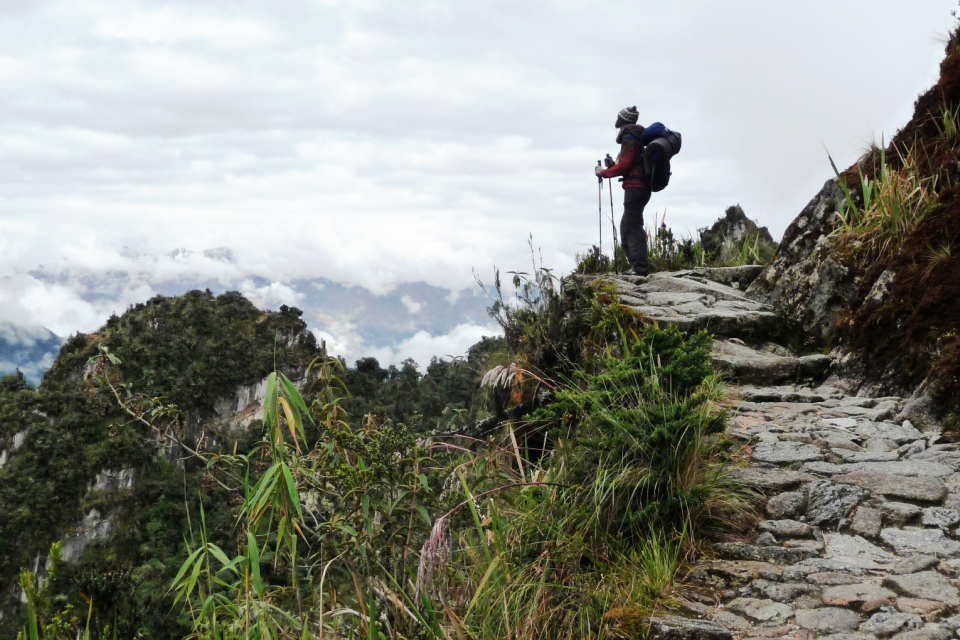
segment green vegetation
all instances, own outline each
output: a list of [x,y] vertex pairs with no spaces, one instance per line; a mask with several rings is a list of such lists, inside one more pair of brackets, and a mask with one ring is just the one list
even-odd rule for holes
[[[602,281],[560,280],[536,263],[529,273],[513,272],[516,300],[505,300],[498,274],[491,313],[505,328],[505,339],[480,342],[463,360],[432,362],[421,376],[413,362],[386,369],[368,358],[349,368],[300,336],[296,309],[259,318],[286,326],[295,350],[275,357],[290,368],[269,374],[262,421],[233,437],[213,419],[205,450],[184,416],[223,394],[229,379],[220,371],[210,379],[165,378],[168,371],[205,372],[215,348],[206,341],[181,342],[186,363],[173,350],[156,364],[143,331],[162,331],[168,321],[180,337],[197,333],[168,308],[150,310],[154,325],[134,316],[115,319],[95,338],[76,339],[48,380],[71,380],[102,429],[92,446],[112,450],[120,464],[143,470],[133,490],[97,496],[78,483],[73,521],[92,505],[117,517],[118,529],[110,539],[89,546],[79,563],[54,563],[42,589],[29,571],[22,576],[30,596],[24,637],[60,638],[93,637],[298,638],[566,638],[603,637],[610,616],[627,617],[640,633],[644,616],[669,604],[679,569],[698,553],[705,536],[731,532],[749,520],[749,497],[722,474],[730,446],[723,438],[722,386],[708,364],[709,335],[691,336],[642,324]],[[236,311],[241,326],[221,327],[219,336],[245,331],[254,337],[249,349],[230,356],[255,365],[272,344],[292,343],[243,324],[247,315]],[[171,437],[188,447],[181,465],[169,463],[143,444],[147,437]],[[21,381],[5,379],[9,412],[45,398]],[[194,316],[217,319],[219,305],[239,303],[196,294],[191,302],[214,307]],[[118,443],[124,430],[137,434],[140,458]],[[97,457],[87,465],[87,477],[105,462]],[[502,419],[477,421],[492,411]],[[157,299],[156,307],[182,303]]]
[[[749,495],[723,475],[732,446],[723,438],[722,386],[709,365],[710,336],[644,325],[603,281],[560,280],[536,263],[530,272],[514,272],[515,300],[505,299],[498,273],[491,313],[505,329],[505,338],[483,340],[462,359],[431,362],[422,376],[413,362],[385,369],[369,358],[349,368],[313,342],[294,308],[264,315],[234,293],[216,298],[198,291],[178,299],[156,299],[110,321],[99,334],[73,338],[38,392],[17,376],[0,381],[0,434],[7,438],[28,424],[26,442],[0,471],[10,486],[1,507],[2,539],[17,567],[33,567],[33,561],[94,508],[115,526],[112,535],[89,544],[77,562],[59,562],[60,547],[53,545],[45,581],[26,570],[20,578],[28,603],[20,618],[5,617],[5,634],[34,638],[187,637],[200,638],[603,638],[611,616],[641,634],[645,616],[671,605],[678,574],[709,537],[727,535],[750,521]],[[209,408],[218,398],[267,374],[263,419],[236,433]],[[97,472],[136,468],[138,479],[130,489],[91,491]],[[171,441],[177,456],[161,455]]]

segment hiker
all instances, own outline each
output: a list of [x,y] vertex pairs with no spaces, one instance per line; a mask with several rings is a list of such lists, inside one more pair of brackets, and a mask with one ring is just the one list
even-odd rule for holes
[[615,126],[618,130],[616,141],[621,147],[616,163],[608,162],[607,168],[595,167],[597,177],[608,178],[623,176],[624,210],[620,225],[620,239],[626,256],[636,275],[646,276],[650,274],[647,239],[643,224],[643,211],[651,196],[651,187],[643,156],[644,146],[670,132],[663,124],[657,122],[647,127],[638,124],[638,109],[634,106],[622,109],[618,114]]

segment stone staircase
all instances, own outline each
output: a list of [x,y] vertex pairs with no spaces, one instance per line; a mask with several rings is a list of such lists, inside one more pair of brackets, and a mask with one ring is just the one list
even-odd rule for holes
[[960,446],[944,436],[940,427],[925,421],[923,431],[913,425],[907,399],[896,397],[856,397],[847,393],[845,381],[829,377],[831,361],[826,355],[796,357],[785,348],[764,341],[777,334],[777,317],[768,306],[743,298],[739,289],[705,278],[702,272],[655,274],[652,278],[613,277],[622,302],[659,322],[691,329],[708,328],[719,337],[712,357],[733,379],[735,398],[728,435],[742,442],[750,453],[750,464],[732,472],[764,496],[764,516],[750,541],[716,544],[717,557],[696,565],[683,580],[683,608],[687,616],[663,616],[652,621],[650,638],[661,640],[783,639],[802,640],[944,640],[960,636]]

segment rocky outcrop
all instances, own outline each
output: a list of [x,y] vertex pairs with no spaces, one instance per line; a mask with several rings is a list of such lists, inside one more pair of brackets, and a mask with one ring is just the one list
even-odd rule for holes
[[843,314],[847,312],[855,299],[858,282],[850,269],[839,261],[833,251],[833,241],[830,236],[840,220],[838,210],[845,196],[835,180],[830,179],[787,229],[773,260],[752,283],[746,291],[748,297],[772,306],[786,317],[795,321],[805,335],[828,341],[833,336]]
[[740,259],[745,251],[748,258],[764,262],[768,261],[778,247],[766,227],[760,227],[746,216],[739,204],[728,208],[723,216],[710,227],[698,230],[703,250],[712,262],[721,264]]

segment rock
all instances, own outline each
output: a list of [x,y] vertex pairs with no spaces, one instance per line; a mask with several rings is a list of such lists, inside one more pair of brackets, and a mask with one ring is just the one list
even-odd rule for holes
[[744,345],[725,341],[715,341],[710,357],[715,366],[737,381],[753,384],[770,384],[796,377],[799,368],[799,362],[797,358],[779,356],[756,350]]
[[832,337],[842,317],[856,297],[856,285],[851,271],[830,256],[833,240],[829,237],[839,220],[837,212],[838,204],[845,196],[835,180],[829,180],[787,229],[775,257],[745,292],[748,296],[774,305],[784,313],[786,317],[798,323],[801,333],[827,339]]
[[859,615],[848,609],[837,607],[823,607],[818,609],[800,610],[795,612],[796,623],[801,627],[819,634],[831,634],[856,631],[860,624],[860,619]]
[[899,632],[915,630],[923,627],[923,620],[918,616],[913,614],[886,612],[881,612],[873,615],[862,628],[863,632],[872,634],[883,637],[892,635]]
[[[870,451],[878,451],[883,452],[894,451],[898,451],[898,446],[896,442],[880,437],[871,437],[864,443],[864,449]],[[903,445],[907,447],[911,445]]]
[[946,465],[922,460],[913,459],[894,462],[871,462],[843,464],[844,472],[850,473],[859,471],[864,472],[874,472],[903,477],[926,477],[941,478],[954,474],[953,469]]
[[840,465],[822,461],[818,462],[810,462],[802,465],[800,471],[805,474],[813,474],[821,476],[830,476],[843,473],[845,470],[843,465]]
[[[726,208],[724,216],[717,220],[709,229],[705,228],[698,229],[703,252],[722,263],[736,258],[742,253],[738,245],[749,241],[751,247],[756,244],[756,254],[764,263],[772,257],[778,246],[771,236],[766,227],[760,227],[746,216],[739,204]],[[764,267],[751,267],[749,280],[751,282],[763,271]],[[743,269],[743,267],[734,267],[731,269]]]
[[811,525],[793,520],[783,519],[785,520],[769,520],[761,522],[758,526],[759,530],[771,533],[779,537],[808,537],[813,535],[814,529]]
[[918,554],[899,561],[891,568],[891,573],[899,575],[904,574],[916,573],[932,567],[939,564],[939,559],[933,555],[928,555]]
[[922,616],[928,616],[941,611],[947,606],[943,603],[924,599],[914,598],[902,597],[897,599],[896,607],[899,612],[906,613],[910,613]]
[[[919,439],[921,440],[916,440],[910,443],[905,444],[898,448],[897,452],[901,457],[909,458],[921,453],[927,448],[927,444],[925,440]],[[951,468],[956,468],[951,465]]]
[[820,586],[832,586],[850,584],[855,584],[861,581],[857,577],[847,574],[832,572],[823,572],[821,573],[815,573],[807,575],[807,580],[812,584]]
[[800,581],[811,575],[828,573],[858,577],[864,576],[864,572],[860,566],[843,558],[811,558],[784,569],[782,575],[784,581]]
[[767,513],[774,519],[781,519],[793,517],[802,513],[805,505],[805,499],[802,493],[798,492],[785,492],[772,497],[767,501],[766,508]]
[[774,464],[790,464],[822,460],[824,456],[821,450],[817,446],[793,442],[777,442],[773,443],[761,443],[756,446],[752,457],[753,461]]
[[716,560],[712,560],[697,564],[687,575],[687,580],[696,585],[716,589],[740,587],[758,578],[778,579],[782,572],[781,568],[774,564],[756,561]]
[[772,623],[782,623],[794,615],[793,609],[787,605],[768,599],[738,598],[727,604],[729,610],[740,613],[757,622]]
[[907,503],[891,501],[881,503],[879,507],[888,523],[895,526],[902,526],[914,518],[922,512],[921,508],[915,505]]
[[863,435],[869,434],[875,437],[879,437],[896,442],[899,445],[907,444],[923,438],[923,434],[908,423],[902,425],[884,422],[879,422],[871,428],[865,426],[858,430]]
[[830,356],[817,354],[813,355],[802,356],[798,358],[798,373],[801,378],[816,380],[823,380],[828,374],[834,362]]
[[778,602],[785,602],[792,603],[799,597],[803,595],[811,595],[820,596],[820,590],[818,587],[800,582],[774,582],[762,579],[757,579],[751,585],[752,590],[759,595]]
[[822,420],[823,424],[830,427],[842,429],[855,429],[858,425],[857,420],[852,418],[828,418]]
[[906,402],[902,410],[893,419],[898,422],[908,421],[913,425],[925,432],[939,432],[943,430],[936,418],[934,408],[935,404],[932,392],[932,385],[925,380],[914,392]]
[[941,502],[946,496],[947,490],[943,482],[937,478],[929,477],[907,477],[878,472],[866,471],[855,471],[847,474],[833,475],[832,480],[838,483],[855,485],[868,490],[875,495],[883,495],[927,502]]
[[941,628],[932,627],[911,631],[902,632],[892,636],[891,640],[949,640],[950,636],[949,632]]
[[806,515],[809,521],[819,526],[838,523],[842,518],[846,518],[856,505],[867,496],[868,492],[850,485],[838,484],[824,479],[809,483],[805,488],[807,506]]
[[887,452],[853,451],[842,449],[835,449],[832,451],[847,463],[872,462],[892,462],[899,460],[899,453],[895,451]]
[[960,512],[950,509],[939,507],[932,507],[924,510],[921,521],[924,526],[931,526],[943,528],[951,527],[960,524]]
[[757,340],[776,334],[782,322],[768,306],[746,297],[742,291],[698,277],[693,271],[655,273],[644,281],[610,275],[598,276],[573,276],[584,283],[600,278],[616,287],[620,302],[662,325],[674,325],[684,331],[708,330],[716,336],[733,337],[748,335]]
[[864,506],[859,506],[854,514],[851,526],[851,529],[856,533],[867,538],[876,538],[879,534],[882,524],[882,511]]
[[871,412],[866,415],[871,421],[878,422],[892,418],[899,410],[899,403],[891,400],[884,400],[886,401],[879,402]]
[[960,543],[946,537],[941,530],[933,529],[908,529],[886,528],[881,531],[880,538],[883,542],[892,548],[900,555],[916,554],[933,555],[942,558],[960,555]]
[[732,640],[733,636],[729,630],[712,622],[682,618],[677,616],[654,617],[649,619],[650,631],[649,640]]
[[777,538],[769,532],[762,532],[756,539],[755,543],[759,546],[774,546],[778,544]]
[[734,467],[727,472],[729,476],[763,491],[780,492],[798,486],[801,482],[814,479],[810,476],[786,469],[768,469],[748,467]]
[[711,621],[716,623],[721,626],[732,631],[743,631],[753,626],[747,620],[728,611],[722,610],[710,612],[709,617]]
[[960,592],[949,579],[933,571],[925,571],[917,573],[902,575],[890,575],[884,578],[883,585],[905,596],[941,602],[949,606],[960,606]]
[[893,564],[897,559],[894,555],[858,536],[851,536],[833,533],[824,533],[825,545],[825,558],[836,559],[842,563],[856,566],[865,569],[879,569],[885,566]]
[[842,606],[857,606],[870,601],[886,601],[891,605],[896,594],[889,590],[877,585],[869,583],[860,583],[830,587],[824,590],[822,596],[823,605]]
[[716,550],[727,559],[736,560],[770,562],[781,564],[792,564],[818,555],[817,549],[795,548],[788,548],[777,546],[758,546],[735,542],[717,543]]

